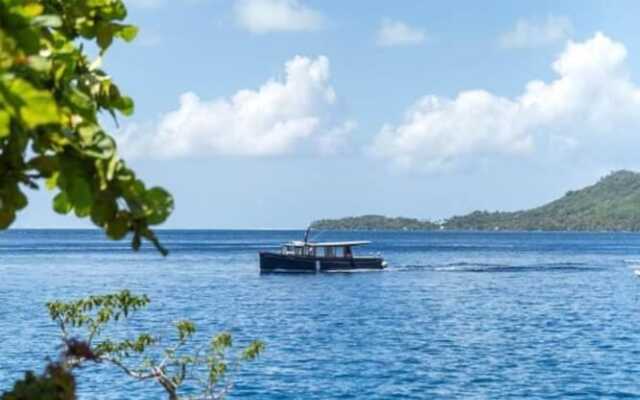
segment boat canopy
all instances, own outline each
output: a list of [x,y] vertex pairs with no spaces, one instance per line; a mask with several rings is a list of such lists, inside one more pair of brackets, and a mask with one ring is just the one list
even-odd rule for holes
[[293,241],[286,244],[287,246],[298,247],[347,247],[365,245],[372,243],[369,241],[355,241],[333,242],[309,242],[297,241]]

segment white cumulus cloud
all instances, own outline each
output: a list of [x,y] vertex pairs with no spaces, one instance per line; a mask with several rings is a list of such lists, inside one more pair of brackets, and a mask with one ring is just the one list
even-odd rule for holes
[[280,31],[311,31],[320,29],[324,22],[324,18],[321,13],[303,4],[297,0],[237,0],[234,7],[236,21],[239,25],[253,33],[259,34]]
[[569,38],[573,30],[573,26],[570,20],[566,17],[550,15],[543,21],[528,19],[522,19],[518,20],[513,30],[503,34],[500,38],[500,44],[506,48],[525,48],[538,47],[564,41]]
[[630,80],[625,61],[627,52],[623,44],[614,41],[599,32],[584,42],[568,42],[566,48],[552,64],[552,69],[559,77],[549,82],[538,80],[530,81],[519,96],[511,98],[503,97],[484,90],[461,91],[454,99],[426,95],[410,107],[400,124],[386,124],[374,139],[371,149],[374,155],[392,161],[400,166],[430,171],[454,167],[459,164],[477,161],[487,156],[509,156],[525,154],[545,154],[561,151],[580,151],[600,158],[617,143],[621,146],[639,135],[640,123],[640,88]]
[[335,90],[329,85],[330,71],[329,61],[324,55],[314,59],[297,56],[285,63],[286,75],[284,81],[270,80],[256,90],[240,90],[229,98],[219,98],[205,101],[193,92],[184,93],[180,98],[178,109],[162,116],[159,122],[145,126],[130,126],[118,139],[126,155],[166,158],[196,155],[268,156],[287,153],[302,146],[307,146],[305,150],[324,154],[337,152],[346,139],[348,132],[354,128],[354,122],[339,119]]
[[418,45],[424,42],[426,38],[426,34],[423,30],[412,27],[401,21],[392,20],[388,19],[384,19],[381,24],[378,30],[376,43],[380,46],[388,47],[391,46],[397,46]]

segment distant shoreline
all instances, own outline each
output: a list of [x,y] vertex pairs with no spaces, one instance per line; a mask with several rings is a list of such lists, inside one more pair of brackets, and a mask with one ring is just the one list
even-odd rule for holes
[[372,214],[334,219],[324,219],[313,222],[312,228],[323,230],[374,230],[443,231],[507,231],[524,232],[533,231],[554,232],[558,231],[628,232],[640,232],[640,174],[632,171],[620,170],[612,173],[600,179],[597,183],[579,190],[570,190],[561,198],[536,208],[512,212],[494,211],[475,211],[468,214],[453,217],[440,221],[433,221],[404,217],[390,217]]

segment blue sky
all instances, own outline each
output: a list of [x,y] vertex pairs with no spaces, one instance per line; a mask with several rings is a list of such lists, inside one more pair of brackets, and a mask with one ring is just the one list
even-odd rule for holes
[[[142,31],[134,44],[118,43],[108,52],[104,67],[136,102],[136,114],[114,128],[124,157],[149,184],[166,186],[176,197],[176,210],[166,228],[302,228],[314,219],[371,213],[437,219],[478,209],[511,210],[536,206],[586,184],[617,168],[640,169],[637,153],[640,122],[640,35],[637,26],[640,5],[637,1],[433,2],[270,0],[130,0],[129,22],[138,25]],[[20,215],[15,227],[86,227],[89,223],[55,215],[50,206],[51,192],[33,193],[31,207]]]

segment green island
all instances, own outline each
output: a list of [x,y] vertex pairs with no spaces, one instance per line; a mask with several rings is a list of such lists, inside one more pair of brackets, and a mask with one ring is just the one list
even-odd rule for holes
[[624,170],[620,170],[611,173],[592,185],[579,190],[569,191],[561,198],[536,208],[514,212],[486,211],[475,211],[465,215],[452,217],[441,222],[437,222],[412,218],[396,217],[387,217],[379,215],[367,215],[335,219],[324,219],[312,222],[312,229],[333,230],[496,230],[529,231],[539,230],[546,231],[640,231],[640,173]]

